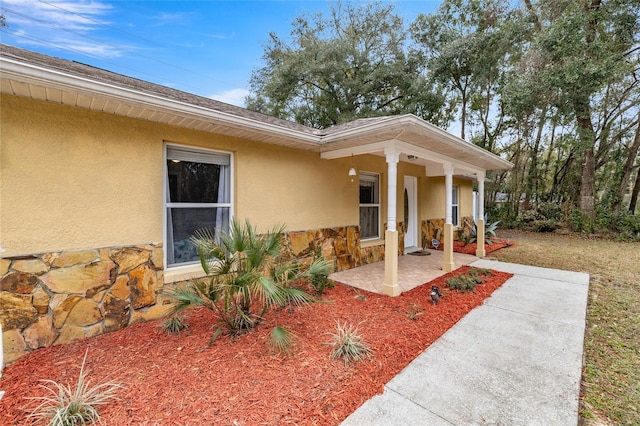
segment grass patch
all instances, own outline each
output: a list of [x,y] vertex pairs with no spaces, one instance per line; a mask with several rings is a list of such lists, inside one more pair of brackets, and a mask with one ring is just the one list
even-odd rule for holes
[[500,236],[516,240],[516,246],[495,253],[492,257],[502,261],[590,273],[590,284],[585,337],[585,358],[583,371],[581,416],[586,419],[598,419],[615,424],[640,424],[640,343],[640,247],[638,243],[621,242],[571,235],[543,234],[509,231],[503,231]]

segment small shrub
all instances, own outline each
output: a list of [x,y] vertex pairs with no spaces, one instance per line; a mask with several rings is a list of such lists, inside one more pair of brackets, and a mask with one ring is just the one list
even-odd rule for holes
[[480,276],[490,275],[491,271],[487,269],[477,268],[470,268],[465,274],[461,274],[448,278],[445,283],[450,289],[459,291],[463,293],[470,291],[475,292],[476,286],[484,281]]
[[316,293],[319,296],[323,294],[325,289],[335,287],[335,283],[328,278],[329,266],[327,262],[322,256],[320,247],[318,247],[315,252],[312,265],[308,273],[310,278],[310,282]]
[[553,220],[537,220],[533,222],[532,221],[531,228],[533,231],[542,233],[545,232],[551,232],[555,231],[558,227],[558,224]]
[[188,323],[185,320],[183,315],[176,314],[165,319],[162,325],[162,329],[168,334],[176,334],[185,329],[189,327]]
[[409,319],[414,320],[414,321],[418,319],[418,317],[424,313],[424,308],[416,304],[414,304],[408,309],[407,313],[409,317]]
[[344,325],[337,323],[336,333],[331,333],[332,341],[328,344],[333,347],[330,356],[331,359],[343,359],[346,365],[352,362],[362,361],[372,355],[372,351],[363,340],[362,336],[358,334],[358,328],[351,325],[347,326],[346,322]]
[[53,426],[82,425],[101,421],[97,406],[104,405],[118,400],[115,396],[116,391],[124,387],[117,383],[109,382],[91,386],[91,381],[87,377],[89,372],[84,369],[88,350],[82,362],[77,383],[74,390],[70,385],[63,385],[51,380],[40,380],[45,383],[40,385],[49,395],[27,398],[41,402],[38,406],[30,410],[29,419],[34,421],[42,420]]

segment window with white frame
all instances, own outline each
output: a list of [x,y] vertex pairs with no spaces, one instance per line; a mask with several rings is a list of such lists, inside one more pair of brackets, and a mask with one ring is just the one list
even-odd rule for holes
[[380,237],[380,215],[379,192],[379,175],[377,174],[362,172],[359,177],[359,199],[360,221],[360,232],[362,240],[372,239],[376,239]]
[[231,154],[222,152],[166,144],[165,203],[166,254],[168,267],[198,262],[198,254],[190,239],[197,230],[207,228],[216,236],[221,231],[228,231],[231,212]]
[[459,225],[459,186],[453,186],[452,189],[452,225],[457,226]]

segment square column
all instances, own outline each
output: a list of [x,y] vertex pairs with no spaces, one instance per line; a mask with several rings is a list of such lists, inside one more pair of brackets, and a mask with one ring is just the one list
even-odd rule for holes
[[452,190],[453,186],[452,182],[453,172],[453,165],[450,163],[444,163],[443,166],[445,174],[445,214],[444,237],[444,242],[443,253],[444,251],[443,268],[443,272],[450,272],[457,268],[456,267],[453,258],[453,235],[452,212]]
[[387,205],[387,229],[385,232],[385,275],[382,289],[384,295],[397,296],[402,292],[398,283],[398,232],[396,229],[396,210],[397,188],[397,164],[399,161],[399,153],[392,149],[385,149],[386,159],[388,166]]
[[383,294],[390,296],[396,296],[400,295],[401,291],[398,281],[398,231],[385,230],[385,256],[384,279],[382,290]]
[[484,208],[484,186],[485,174],[479,172],[477,173],[478,189],[478,219],[476,222],[477,239],[477,243],[476,256],[482,258],[486,257],[485,242],[485,231]]

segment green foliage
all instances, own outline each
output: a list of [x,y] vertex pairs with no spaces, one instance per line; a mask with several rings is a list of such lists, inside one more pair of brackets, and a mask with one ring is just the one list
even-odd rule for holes
[[184,316],[179,314],[175,314],[165,319],[162,325],[163,330],[168,334],[176,334],[185,329],[189,327],[188,323],[185,321]]
[[281,326],[277,326],[272,329],[270,334],[269,347],[275,352],[282,354],[289,354],[293,350],[295,335],[293,332]]
[[633,215],[626,211],[621,211],[617,212],[608,210],[599,210],[596,219],[597,228],[604,233],[612,233],[615,239],[626,241],[640,241],[640,215]]
[[[477,241],[477,224],[475,220],[471,221],[473,222],[467,224],[465,232],[463,232],[460,238],[465,244],[472,243]],[[496,238],[496,230],[501,221],[499,220],[489,224],[488,221],[488,216],[486,213],[484,217],[485,223],[485,242],[490,245],[492,244],[492,238]]]
[[[504,129],[502,109],[493,109],[493,114],[498,115],[497,120],[488,120],[492,104],[497,100],[510,71],[508,63],[519,56],[523,34],[522,29],[509,24],[513,19],[506,2],[499,0],[444,0],[434,14],[428,15],[420,14],[410,28],[412,37],[416,43],[415,49],[423,60],[433,79],[447,89],[449,110],[458,112],[462,138],[472,139],[474,143],[492,151],[496,149],[496,140]],[[476,137],[468,138],[469,132],[464,131],[471,120],[471,116],[475,122],[482,124],[482,132]]]
[[356,362],[361,361],[371,356],[373,352],[365,342],[360,334],[357,326],[336,323],[336,333],[330,333],[332,339],[329,345],[333,348],[330,355],[330,359],[343,359],[346,365],[352,362]]
[[335,288],[335,283],[328,278],[329,266],[328,262],[323,258],[320,246],[315,250],[313,262],[309,270],[308,274],[310,277],[310,282],[316,293],[319,296],[323,294],[326,288]]
[[217,238],[208,230],[199,230],[192,240],[197,249],[202,266],[208,277],[196,280],[174,290],[170,295],[175,302],[173,313],[195,306],[203,306],[217,313],[219,325],[211,340],[210,344],[225,330],[233,336],[253,328],[259,323],[270,309],[291,305],[301,305],[314,302],[315,298],[292,284],[298,281],[327,273],[329,264],[323,259],[316,259],[306,268],[293,261],[282,261],[280,244],[284,227],[276,227],[264,234],[258,234],[248,220],[243,224],[234,220],[231,224],[229,233],[221,232]]
[[483,282],[482,276],[490,275],[491,271],[487,269],[475,268],[470,268],[465,274],[461,274],[448,278],[445,283],[450,289],[459,291],[463,293],[471,291],[475,293],[475,287]]
[[530,230],[537,232],[553,232],[559,227],[563,220],[563,214],[561,205],[559,203],[547,202],[541,202],[531,208],[520,213],[517,219],[518,228]]
[[31,410],[28,418],[35,421],[42,420],[53,426],[65,426],[90,424],[101,421],[97,407],[117,401],[115,393],[124,386],[113,382],[108,382],[92,386],[91,380],[87,378],[89,373],[84,369],[88,350],[83,359],[77,383],[73,390],[70,385],[63,385],[51,380],[41,380],[44,384],[39,385],[47,392],[47,395],[38,397],[29,397],[28,399],[39,401],[39,405]]
[[420,63],[407,52],[403,20],[393,12],[393,5],[371,2],[358,3],[337,3],[330,5],[330,17],[319,13],[309,16],[300,16],[293,22],[290,43],[272,32],[264,50],[264,67],[253,71],[250,84],[252,95],[247,98],[247,107],[253,110],[318,128],[324,128],[366,117],[412,113],[438,124],[444,122],[441,96],[431,89],[431,84],[420,71]]

